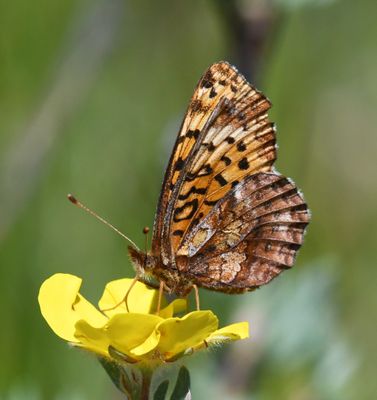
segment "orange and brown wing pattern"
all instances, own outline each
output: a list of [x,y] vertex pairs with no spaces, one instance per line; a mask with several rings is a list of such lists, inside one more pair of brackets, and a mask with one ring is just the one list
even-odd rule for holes
[[181,128],[166,172],[154,226],[153,243],[153,253],[161,255],[164,264],[174,264],[174,256],[180,244],[197,223],[207,215],[219,199],[223,197],[239,182],[249,175],[261,171],[270,171],[276,156],[274,129],[267,116],[267,111],[270,107],[270,103],[265,96],[252,87],[238,71],[227,63],[222,62],[213,65],[209,68],[198,83]]
[[297,252],[303,241],[304,232],[310,218],[310,214],[301,194],[291,180],[274,173],[259,173],[249,177],[239,184],[221,200],[216,205],[206,217],[187,236],[178,251],[177,260],[179,270],[199,286],[230,293],[236,293],[254,289],[267,283],[284,270],[292,266]]

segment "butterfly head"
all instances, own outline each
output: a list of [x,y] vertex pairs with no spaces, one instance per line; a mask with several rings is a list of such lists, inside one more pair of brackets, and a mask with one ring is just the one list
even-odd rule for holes
[[156,265],[156,261],[154,257],[140,250],[139,250],[132,246],[129,246],[128,249],[130,258],[133,265],[138,275],[144,275],[149,273],[154,269]]

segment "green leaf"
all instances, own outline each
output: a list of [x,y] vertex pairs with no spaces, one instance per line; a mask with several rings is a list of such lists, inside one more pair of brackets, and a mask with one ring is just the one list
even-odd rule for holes
[[146,377],[141,370],[131,364],[125,364],[122,366],[114,362],[109,361],[104,358],[99,357],[100,362],[110,377],[112,381],[119,390],[124,394],[128,400],[139,399],[141,395],[142,386]]
[[170,381],[166,380],[159,385],[154,394],[153,399],[154,400],[165,400],[169,385],[169,382]]
[[179,371],[177,380],[173,393],[172,392],[171,400],[187,400],[191,399],[190,386],[190,377],[188,369],[186,367],[182,366]]
[[120,369],[115,363],[110,362],[104,358],[98,357],[99,360],[102,365],[108,374],[112,381],[116,386],[119,390],[122,390],[120,383],[121,370]]

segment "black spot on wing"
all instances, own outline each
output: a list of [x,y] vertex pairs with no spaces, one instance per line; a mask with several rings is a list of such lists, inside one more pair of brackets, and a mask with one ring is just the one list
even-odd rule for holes
[[237,149],[240,153],[241,152],[245,151],[247,147],[246,146],[244,142],[242,141],[240,141],[237,145]]
[[239,161],[238,164],[239,169],[243,170],[247,170],[249,167],[249,163],[246,157],[245,157]]
[[185,136],[188,138],[193,138],[197,139],[198,138],[200,134],[200,130],[196,129],[194,130],[188,130]]
[[212,200],[206,200],[205,199],[204,204],[209,206],[213,206],[217,204],[218,200],[210,201]]
[[214,88],[215,87],[212,87],[210,92],[209,97],[212,98],[216,96],[217,94],[217,93]]
[[197,210],[198,206],[198,199],[193,199],[192,201],[186,202],[183,206],[179,207],[174,210],[173,218],[174,222],[177,222],[191,219]]
[[221,157],[221,161],[223,161],[226,166],[230,165],[231,163],[231,159],[228,157],[224,155]]
[[180,194],[178,197],[179,200],[185,200],[192,194],[205,194],[206,192],[206,188],[197,188],[194,186],[192,186],[189,191],[185,194]]
[[211,142],[206,144],[207,145],[207,149],[209,152],[213,152],[216,148],[214,144],[212,143],[214,142]]
[[184,165],[184,161],[180,156],[175,163],[174,165],[174,169],[175,171],[179,171],[182,170],[182,169]]
[[222,186],[224,186],[228,183],[226,179],[221,175],[221,173],[220,173],[216,175],[215,175],[214,179]]

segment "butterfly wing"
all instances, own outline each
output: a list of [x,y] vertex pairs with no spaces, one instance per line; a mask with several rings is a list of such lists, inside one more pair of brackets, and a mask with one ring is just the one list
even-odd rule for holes
[[199,286],[231,293],[254,289],[268,282],[283,271],[293,265],[296,254],[302,243],[305,229],[310,219],[309,211],[300,193],[292,181],[275,173],[260,173],[247,177],[213,207],[210,213],[191,231],[179,248],[177,258],[179,270]]
[[175,255],[180,245],[199,222],[206,217],[216,203],[228,193],[236,184],[252,174],[263,171],[270,171],[276,156],[274,125],[268,120],[267,111],[270,107],[270,103],[264,95],[251,86],[235,68],[224,62],[211,65],[200,80],[192,98],[177,139],[165,176],[155,220],[152,244],[152,254],[160,256],[163,264],[175,266]]

